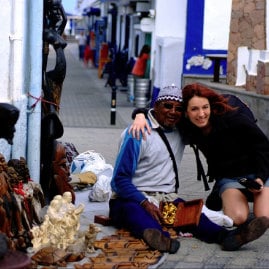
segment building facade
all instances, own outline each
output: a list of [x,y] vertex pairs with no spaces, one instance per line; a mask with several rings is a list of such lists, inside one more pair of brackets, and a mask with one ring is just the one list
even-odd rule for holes
[[[151,46],[151,55],[148,76],[151,82],[151,96],[156,95],[161,87],[172,83],[181,86],[191,81],[199,79],[210,81],[214,78],[216,62],[219,80],[224,84],[246,91],[251,91],[263,96],[263,100],[268,101],[265,95],[269,95],[268,60],[268,45],[267,0],[261,0],[198,0],[96,0],[82,11],[82,20],[73,18],[72,24],[68,24],[70,34],[75,35],[82,29],[92,32],[92,43],[95,53],[95,65],[99,69],[104,57],[109,56],[103,54],[104,44],[117,51],[127,53],[128,60],[131,58],[136,59],[140,50],[145,43]],[[19,1],[5,0],[0,0],[3,4],[0,12],[1,30],[0,55],[2,60],[0,64],[1,73],[0,102],[6,102],[14,104],[20,111],[20,117],[16,125],[16,132],[13,146],[8,145],[5,140],[0,140],[1,151],[7,159],[12,158],[26,157],[29,168],[33,179],[38,181],[40,176],[41,102],[43,94],[42,89],[44,6],[55,1],[45,0],[23,0]],[[263,112],[263,120],[269,119],[268,111]]]

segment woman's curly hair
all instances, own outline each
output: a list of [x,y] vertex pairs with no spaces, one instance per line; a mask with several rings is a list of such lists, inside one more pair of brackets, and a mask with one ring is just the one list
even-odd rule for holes
[[234,110],[238,109],[233,107],[228,104],[228,98],[225,97],[204,85],[198,83],[195,83],[187,85],[182,89],[183,103],[183,108],[186,112],[189,101],[189,100],[195,96],[202,97],[208,99],[210,106],[212,115],[222,115],[230,111],[236,111]]

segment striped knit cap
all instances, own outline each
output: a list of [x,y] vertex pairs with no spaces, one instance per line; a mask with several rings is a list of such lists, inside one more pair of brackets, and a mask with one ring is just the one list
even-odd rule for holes
[[174,101],[182,102],[182,93],[181,89],[176,86],[173,83],[172,85],[163,87],[160,91],[157,98],[156,102],[163,101],[167,100]]

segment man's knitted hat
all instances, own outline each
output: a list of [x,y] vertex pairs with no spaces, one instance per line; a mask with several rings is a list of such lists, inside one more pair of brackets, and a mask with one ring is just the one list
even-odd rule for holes
[[173,83],[172,85],[163,87],[160,91],[157,98],[156,102],[163,101],[167,100],[174,101],[182,102],[182,93],[181,89],[176,86]]

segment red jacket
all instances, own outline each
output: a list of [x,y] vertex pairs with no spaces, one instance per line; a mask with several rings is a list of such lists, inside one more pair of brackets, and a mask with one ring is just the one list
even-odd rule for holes
[[143,53],[142,56],[137,59],[134,66],[132,70],[132,74],[136,76],[143,77],[144,77],[146,70],[147,65],[147,61],[150,57],[150,55],[149,54]]

